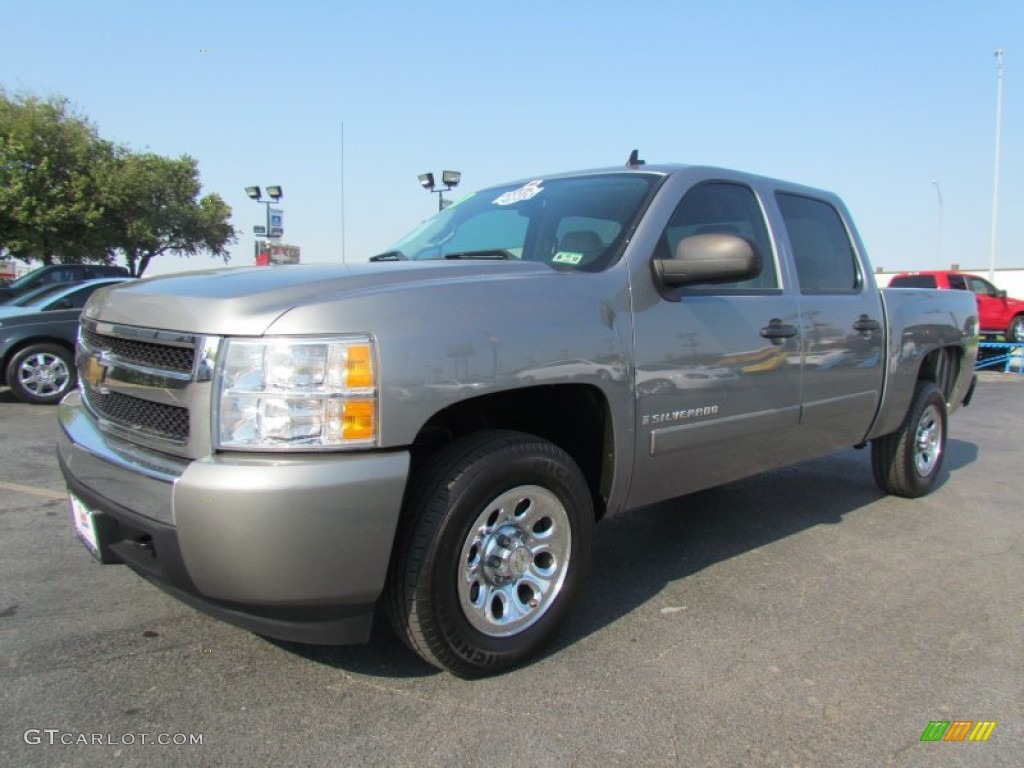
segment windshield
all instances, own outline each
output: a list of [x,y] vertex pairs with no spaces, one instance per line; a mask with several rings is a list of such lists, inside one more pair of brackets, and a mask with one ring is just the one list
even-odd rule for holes
[[522,184],[493,188],[467,196],[437,214],[379,256],[375,260],[484,259],[513,259],[546,263],[558,268],[593,271],[605,268],[616,260],[627,233],[635,222],[654,187],[663,178],[654,174],[609,173],[547,180],[539,179]]

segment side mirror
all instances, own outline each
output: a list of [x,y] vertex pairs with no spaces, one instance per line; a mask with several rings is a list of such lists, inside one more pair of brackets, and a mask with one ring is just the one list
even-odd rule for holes
[[56,302],[52,305],[48,307],[48,311],[52,311],[68,309],[73,308],[71,300],[66,298],[60,300]]
[[995,297],[999,299],[1004,299],[1008,296],[1006,290],[1000,289],[996,289],[995,293]]
[[657,280],[666,287],[679,287],[696,284],[736,282],[753,278],[760,274],[762,267],[761,256],[752,242],[738,235],[721,233],[694,235],[683,239],[677,244],[673,258],[652,260],[652,266]]

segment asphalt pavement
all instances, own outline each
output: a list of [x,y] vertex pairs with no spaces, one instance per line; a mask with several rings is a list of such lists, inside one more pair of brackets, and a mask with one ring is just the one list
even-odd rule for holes
[[[868,451],[848,451],[612,518],[599,526],[585,597],[548,653],[531,664],[496,678],[466,682],[422,664],[385,630],[367,647],[311,647],[273,642],[205,617],[160,592],[124,567],[97,565],[74,536],[54,452],[55,408],[23,405],[0,389],[0,764],[15,766],[191,765],[572,766],[1020,766],[1024,752],[1024,472],[1024,375],[985,374],[971,406],[954,414],[940,488],[915,501],[884,497],[873,485]],[[987,741],[921,741],[930,722],[995,722]]]

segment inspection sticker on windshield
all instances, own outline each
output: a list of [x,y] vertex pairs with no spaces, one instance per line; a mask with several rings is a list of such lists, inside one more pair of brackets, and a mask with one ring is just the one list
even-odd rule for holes
[[521,188],[504,193],[494,200],[492,204],[501,205],[510,205],[519,202],[531,199],[543,191],[541,186],[542,180],[533,180],[526,184]]
[[552,263],[557,263],[574,265],[578,265],[583,260],[583,253],[579,252],[559,251],[553,256]]

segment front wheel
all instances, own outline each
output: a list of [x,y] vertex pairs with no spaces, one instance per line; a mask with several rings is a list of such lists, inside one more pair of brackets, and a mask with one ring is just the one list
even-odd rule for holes
[[945,451],[947,426],[947,409],[944,396],[936,384],[929,381],[919,381],[907,415],[899,429],[872,441],[872,462],[875,481],[881,490],[889,494],[910,498],[920,497],[930,492],[937,481]]
[[579,591],[589,558],[594,518],[592,501],[584,477],[570,456],[546,440],[515,432],[491,431],[456,440],[418,472],[409,490],[403,519],[404,531],[391,565],[385,599],[391,624],[409,647],[427,662],[465,678],[501,672],[536,652],[550,639]]

